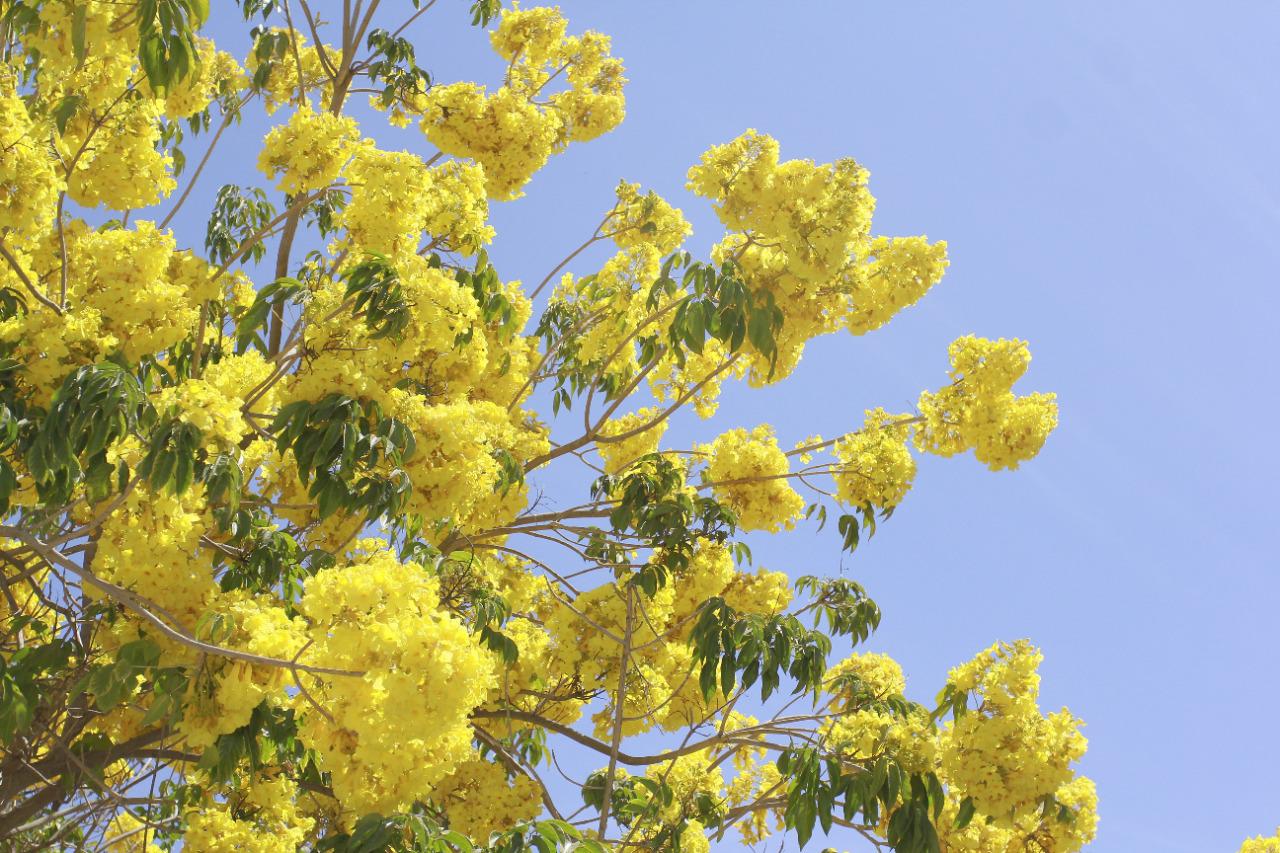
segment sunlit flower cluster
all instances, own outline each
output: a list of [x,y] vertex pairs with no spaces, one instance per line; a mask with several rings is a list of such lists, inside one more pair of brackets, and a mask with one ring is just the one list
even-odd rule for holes
[[837,495],[841,500],[854,505],[870,504],[876,507],[890,508],[899,504],[911,487],[916,471],[916,465],[907,446],[907,430],[903,422],[910,418],[890,415],[881,409],[867,411],[864,428],[837,441],[833,448],[839,464],[834,476],[838,489]]
[[[623,87],[625,83],[621,62],[609,55],[610,39],[592,31],[580,36],[566,37],[566,23],[556,8],[511,9],[504,14],[492,38],[495,51],[508,63],[507,80],[492,94],[479,84],[463,82],[434,87],[414,106],[422,113],[421,126],[428,139],[446,153],[477,160],[483,167],[490,196],[501,200],[517,197],[534,173],[571,141],[589,141],[616,127],[624,115]],[[562,72],[569,88],[548,93],[544,89]]]
[[668,425],[666,419],[658,420],[659,410],[654,407],[646,407],[635,412],[611,419],[600,430],[601,441],[596,443],[607,473],[617,473],[642,456],[656,452]]
[[353,243],[366,251],[395,254],[416,249],[425,231],[436,245],[473,254],[492,239],[493,229],[486,224],[488,211],[483,170],[477,165],[452,162],[430,169],[415,155],[404,152],[384,152],[367,145],[360,147],[343,173],[352,194],[342,213],[341,223]]
[[1257,836],[1246,840],[1242,843],[1239,853],[1280,853],[1280,830],[1278,830],[1274,836],[1268,837]]
[[[264,385],[273,369],[256,350],[239,355],[227,355],[222,360],[210,364],[202,376],[162,389],[156,398],[157,409],[164,411],[174,408],[180,420],[199,429],[204,439],[214,448],[235,447],[247,436],[255,435],[244,411],[245,402],[255,390]],[[267,408],[273,403],[274,394],[269,389],[259,400],[258,405]]]
[[509,780],[507,771],[498,762],[476,758],[463,762],[454,772],[432,791],[431,800],[445,810],[450,827],[473,839],[482,840],[517,823],[535,818],[542,810],[541,790],[537,782],[522,773]]
[[342,805],[357,815],[372,811],[389,813],[425,796],[472,754],[468,714],[483,701],[494,672],[494,659],[478,645],[458,619],[440,608],[437,581],[416,563],[400,563],[381,541],[363,543],[364,553],[350,563],[320,572],[308,582],[300,609],[313,625],[306,658],[364,675],[331,677],[311,690],[325,712],[299,701],[304,718],[303,737],[317,752],[323,767],[333,774],[333,789]]
[[1069,766],[1083,755],[1087,744],[1079,730],[1080,722],[1065,710],[1044,717],[1037,705],[1041,654],[1024,640],[1013,644],[997,644],[951,672],[948,680],[955,690],[977,696],[979,706],[956,719],[942,739],[942,767],[950,783],[973,800],[980,812],[1007,823],[1036,810],[1043,798],[1052,795],[1074,777]]
[[314,824],[314,820],[300,813],[295,801],[298,795],[297,786],[286,778],[251,780],[243,790],[231,791],[223,802],[212,803],[192,811],[186,817],[187,829],[183,836],[183,850],[197,853],[291,853],[304,841]]
[[354,119],[325,112],[316,112],[308,102],[300,106],[285,124],[279,125],[268,132],[258,159],[258,168],[269,178],[276,181],[278,188],[292,196],[321,189],[335,182],[359,138],[358,128]]
[[805,508],[804,500],[788,481],[790,468],[786,455],[779,449],[771,427],[763,424],[753,430],[737,429],[722,434],[704,449],[709,457],[707,476],[717,498],[733,509],[742,530],[766,530],[773,532],[792,527]]
[[915,431],[915,444],[923,451],[949,456],[973,449],[977,458],[994,470],[1013,468],[1036,455],[1058,422],[1056,394],[1034,393],[1019,397],[1012,392],[1012,385],[1022,376],[1030,362],[1030,354],[1024,341],[1002,339],[995,341],[969,336],[955,340],[950,347],[952,384],[936,392],[922,392],[918,406],[924,421]]
[[0,234],[9,229],[23,236],[37,234],[49,227],[56,206],[59,182],[47,147],[39,143],[42,132],[31,119],[25,106],[14,90],[12,81],[0,78],[0,148],[4,153],[0,160]]
[[778,141],[751,129],[733,141],[710,148],[689,172],[689,189],[714,202],[717,215],[729,231],[712,252],[717,260],[734,259],[748,282],[771,293],[788,318],[779,337],[776,364],[753,359],[751,376],[756,384],[777,381],[794,371],[808,339],[846,327],[857,335],[880,326],[901,309],[915,303],[940,278],[946,266],[945,243],[930,245],[922,238],[889,239],[870,236],[875,200],[867,188],[869,172],[850,158],[823,165],[806,160],[780,161]]

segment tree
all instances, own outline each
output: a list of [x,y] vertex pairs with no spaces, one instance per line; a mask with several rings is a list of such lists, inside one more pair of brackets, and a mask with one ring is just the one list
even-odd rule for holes
[[[624,68],[600,33],[571,34],[557,9],[471,4],[471,25],[490,28],[499,86],[439,82],[418,64],[409,34],[430,11],[440,26],[466,26],[460,5],[323,3],[239,0],[253,43],[243,64],[198,34],[210,7],[200,0],[8,0],[3,7],[4,72],[0,80],[0,560],[7,613],[0,642],[0,837],[8,849],[237,850],[708,849],[710,843],[847,831],[896,850],[1077,850],[1095,834],[1094,785],[1071,769],[1086,747],[1074,716],[1037,707],[1039,653],[1025,641],[997,644],[954,669],[934,704],[908,701],[901,667],[885,655],[842,651],[867,639],[882,617],[863,587],[846,578],[789,577],[754,566],[744,535],[827,523],[851,551],[898,507],[913,484],[916,451],[948,456],[971,451],[992,469],[1016,468],[1037,453],[1058,420],[1054,395],[1013,391],[1030,360],[1025,342],[965,337],[950,344],[950,375],[906,414],[873,409],[848,434],[783,448],[768,425],[733,428],[688,449],[662,444],[672,413],[687,407],[712,419],[723,382],[780,383],[816,335],[872,332],[924,296],[947,267],[945,243],[872,236],[868,173],[854,161],[780,160],[778,142],[754,130],[709,150],[688,174],[689,189],[712,204],[727,233],[705,259],[682,249],[690,227],[668,201],[623,181],[593,234],[535,287],[523,289],[489,263],[489,203],[512,201],[548,158],[613,129],[623,117]],[[217,174],[225,130],[262,107],[280,120],[261,144],[262,187],[222,186],[202,237],[170,230],[197,181]],[[418,125],[433,156],[381,150],[344,111],[364,96],[396,126]],[[568,467],[591,486],[548,503],[533,487],[547,471]],[[590,275],[563,271],[589,247],[612,243],[617,253]]]

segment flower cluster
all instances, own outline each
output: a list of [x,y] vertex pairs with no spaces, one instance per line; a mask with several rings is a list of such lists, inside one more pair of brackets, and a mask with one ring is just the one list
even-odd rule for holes
[[1096,786],[1088,777],[1078,777],[1061,786],[1055,793],[1058,804],[1070,811],[1070,819],[1061,819],[1054,813],[1045,818],[1039,813],[1023,815],[1007,823],[974,819],[962,829],[956,829],[956,819],[959,812],[958,801],[952,797],[947,800],[937,824],[942,849],[949,851],[999,851],[1041,850],[1056,853],[1074,853],[1094,840],[1098,826]]
[[501,831],[520,822],[534,819],[542,810],[541,788],[536,781],[526,775],[517,775],[511,780],[501,764],[488,760],[473,758],[462,763],[430,793],[432,801],[444,810],[450,827],[472,839],[487,840],[491,833]]
[[701,797],[714,802],[723,801],[725,784],[723,771],[712,761],[712,756],[704,752],[695,752],[677,758],[669,762],[651,765],[645,772],[649,778],[663,781],[672,791],[672,801],[661,811],[659,816],[670,823],[683,814],[698,814],[696,802]]
[[23,236],[35,235],[47,230],[54,215],[60,183],[47,147],[38,143],[44,132],[32,120],[25,105],[14,89],[13,81],[0,77],[0,151],[4,152],[0,160],[0,235],[9,230]]
[[1073,780],[1070,765],[1085,753],[1086,741],[1079,731],[1080,721],[1065,710],[1044,717],[1037,704],[1041,654],[1024,640],[1011,644],[997,644],[948,674],[951,687],[960,693],[976,695],[979,707],[958,717],[942,738],[942,767],[951,786],[971,798],[979,811],[1008,826],[1017,818],[1037,811],[1042,800]]
[[73,119],[59,140],[63,161],[73,164],[67,176],[67,192],[72,199],[87,207],[103,206],[116,210],[145,208],[168,196],[177,185],[173,175],[173,157],[162,148],[158,122],[163,112],[163,105],[155,101],[140,99],[119,105],[105,122],[97,122],[87,115]]
[[269,178],[277,181],[278,188],[291,195],[298,195],[322,189],[335,182],[359,139],[358,127],[354,119],[325,112],[317,113],[307,101],[299,107],[285,124],[276,126],[266,135],[258,160],[258,168]]
[[930,243],[923,237],[890,238],[876,237],[871,240],[863,264],[853,268],[850,280],[853,286],[850,309],[845,321],[848,329],[855,334],[863,334],[883,326],[900,311],[915,304],[941,279],[948,265],[945,242]]
[[199,553],[200,538],[209,530],[203,495],[195,489],[178,496],[163,490],[154,493],[144,485],[138,485],[127,496],[120,511],[114,514],[103,524],[96,559],[97,573],[104,578],[133,590],[188,624],[194,625],[212,602],[217,590],[212,567]]
[[[223,301],[222,284],[233,283],[231,277],[218,284],[208,273],[206,265],[185,252],[175,252],[174,236],[144,220],[131,229],[109,228],[90,230],[81,222],[66,228],[62,238],[67,244],[67,308],[61,314],[41,308],[0,321],[0,341],[15,344],[14,356],[25,364],[21,379],[33,388],[39,399],[47,400],[64,376],[75,368],[118,352],[132,361],[170,349],[196,330],[202,304],[207,300]],[[60,298],[56,285],[62,273],[58,235],[46,234],[26,258],[27,278],[54,283],[51,293]],[[11,268],[3,266],[0,281],[10,282]]]
[[[236,447],[248,436],[256,435],[245,415],[244,406],[253,391],[263,386],[272,372],[272,367],[255,349],[240,355],[226,355],[219,361],[211,363],[201,377],[188,379],[178,384],[162,389],[156,396],[156,408],[161,411],[175,410],[179,419],[198,428],[206,442],[213,448]],[[257,405],[267,408],[274,402],[274,389],[269,389],[259,399]]]
[[905,692],[906,682],[901,666],[887,655],[876,653],[855,653],[830,668],[827,674],[828,683],[841,685],[835,690],[836,701],[847,707],[854,705],[860,696],[867,696],[882,700]]
[[154,838],[154,831],[149,828],[129,811],[120,811],[111,819],[103,833],[105,845],[102,849],[107,853],[161,853],[161,848],[150,841]]
[[710,459],[706,472],[716,498],[734,511],[741,529],[777,532],[784,528],[790,529],[804,510],[804,500],[789,484],[787,478],[790,472],[787,456],[779,449],[772,428],[762,424],[751,431],[736,429],[723,433],[703,449]]
[[[592,32],[573,37],[565,36],[567,26],[558,9],[543,7],[507,10],[492,38],[495,51],[509,64],[505,84],[492,93],[477,84],[463,82],[433,87],[414,107],[421,115],[421,127],[428,139],[446,153],[475,160],[483,166],[489,195],[497,199],[515,199],[535,172],[571,141],[587,141],[615,128],[624,115],[622,62],[610,56],[608,37]],[[543,90],[562,72],[569,88],[548,94]]]
[[452,162],[430,169],[415,155],[405,152],[385,152],[363,144],[342,173],[352,194],[341,216],[341,223],[351,241],[362,250],[396,255],[416,249],[424,232],[430,235],[435,245],[472,255],[492,239],[493,229],[487,225],[488,206],[485,194],[483,169],[477,165]]
[[246,58],[245,67],[252,73],[265,75],[262,84],[265,110],[270,116],[282,106],[293,104],[315,92],[319,92],[322,103],[330,103],[333,89],[332,80],[320,51],[330,58],[339,52],[332,46],[326,44],[319,48],[309,44],[304,36],[292,29],[274,27],[267,30],[269,38],[284,40],[287,56],[264,59],[255,51]]
[[[163,99],[166,117],[176,120],[192,117],[208,108],[215,98],[236,93],[249,84],[243,70],[234,57],[225,52],[217,50],[212,40],[197,36],[196,43],[198,61],[187,75],[154,95]],[[144,80],[144,88],[149,89],[151,85]]]
[[733,141],[710,148],[689,172],[688,189],[714,202],[716,214],[729,231],[712,252],[716,260],[734,259],[748,283],[771,294],[787,318],[779,337],[776,364],[755,358],[751,366],[754,383],[776,382],[794,370],[809,339],[844,327],[857,334],[879,327],[901,309],[915,303],[940,278],[946,266],[944,243],[930,245],[922,238],[891,239],[870,237],[875,200],[867,188],[868,171],[850,158],[823,165],[806,160],[780,161],[777,140],[751,129]]
[[501,489],[502,465],[496,453],[503,450],[517,460],[528,460],[547,449],[545,434],[515,425],[505,408],[487,401],[429,404],[422,396],[401,394],[393,410],[415,435],[418,449],[405,465],[415,488],[408,509],[427,518],[447,518],[462,526],[482,529],[501,526],[514,518],[527,503],[527,485],[510,483]]
[[867,410],[863,429],[836,441],[833,450],[840,463],[834,474],[838,499],[854,505],[871,504],[876,507],[891,508],[898,505],[911,487],[917,469],[907,445],[906,417],[889,415],[883,409]]
[[603,460],[606,473],[616,474],[640,457],[656,452],[668,425],[667,419],[658,420],[659,410],[654,407],[646,407],[635,412],[611,419],[598,431],[602,439],[618,439],[597,441],[597,448]]
[[[254,710],[263,703],[280,706],[288,702],[287,689],[296,687],[286,670],[278,666],[241,660],[218,659],[207,662],[199,678],[192,680],[184,716],[177,728],[191,748],[209,747],[218,737],[235,731],[249,722]],[[269,596],[252,596],[239,589],[215,597],[197,624],[210,626],[211,638],[224,647],[275,660],[292,661],[307,642],[301,621],[291,617]],[[195,661],[187,649],[176,649],[168,655],[171,661]]]
[[1026,370],[1031,358],[1026,343],[1019,340],[990,340],[969,336],[955,340],[949,348],[953,383],[939,392],[923,392],[917,405],[924,421],[915,431],[915,444],[923,451],[949,457],[973,448],[977,458],[993,470],[1014,468],[1037,454],[1058,421],[1057,395],[1036,393],[1018,397],[1013,394],[1011,388]]
[[1266,838],[1259,836],[1245,840],[1242,845],[1238,853],[1280,853],[1280,830],[1279,828],[1274,836]]
[[679,209],[673,207],[653,191],[641,194],[640,185],[623,181],[616,188],[617,202],[606,223],[607,230],[612,240],[624,251],[641,246],[650,246],[661,255],[667,255],[681,246],[693,230]]
[[688,640],[700,607],[708,598],[722,597],[728,605],[743,614],[779,615],[791,602],[791,582],[785,573],[759,569],[753,573],[738,572],[728,548],[714,542],[700,542],[686,563],[653,597],[642,596],[612,583],[579,594],[572,602],[544,598],[540,610],[550,641],[547,660],[553,670],[609,691],[608,701],[593,717],[597,734],[607,736],[614,726],[621,651],[617,638],[626,633],[628,601],[630,596],[633,649],[629,657],[622,730],[627,736],[659,728],[676,731],[705,718],[724,697],[718,693],[708,702],[690,674],[693,659]]
[[324,712],[299,701],[304,720],[301,737],[317,753],[321,766],[332,774],[334,793],[345,808],[358,815],[370,812],[391,813],[425,796],[472,754],[468,714],[483,701],[495,669],[492,657],[476,643],[459,620],[440,607],[438,582],[416,563],[400,563],[381,541],[363,542],[351,562],[320,572],[309,581],[299,609],[312,624],[306,659],[364,675],[330,677],[310,690]]
[[832,667],[827,674],[828,688],[832,694],[831,707],[838,712],[823,732],[832,747],[850,760],[872,762],[884,755],[889,755],[910,772],[929,772],[936,767],[938,752],[937,736],[927,713],[920,707],[903,716],[893,712],[885,701],[902,696],[906,685],[901,666],[887,655],[872,653],[853,654]]
[[603,378],[620,386],[634,378],[638,364],[638,357],[635,339],[652,313],[647,304],[648,289],[660,272],[661,256],[654,246],[642,242],[632,244],[629,250],[617,252],[592,275],[579,279],[570,274],[564,276],[552,297],[552,305],[576,316],[575,335],[570,343],[575,361],[599,372]]
[[194,853],[292,853],[305,841],[315,822],[313,818],[300,814],[296,801],[298,795],[297,786],[287,778],[251,780],[244,789],[231,791],[225,800],[194,809],[187,814],[182,850]]

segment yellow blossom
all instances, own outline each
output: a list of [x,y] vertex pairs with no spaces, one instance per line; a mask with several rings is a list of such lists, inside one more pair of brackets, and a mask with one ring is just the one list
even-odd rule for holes
[[779,449],[771,427],[763,424],[750,432],[742,428],[725,432],[703,450],[711,457],[706,471],[716,497],[734,511],[741,529],[777,531],[784,528],[791,528],[804,510],[804,500],[788,483],[789,467],[786,455]]
[[1274,836],[1265,838],[1261,836],[1257,836],[1246,840],[1242,843],[1239,853],[1280,853],[1280,830],[1279,828]]
[[1039,679],[1036,669],[1042,657],[1027,641],[992,646],[965,665],[953,669],[948,680],[956,691],[977,694],[979,707],[959,716],[942,736],[942,768],[950,785],[972,799],[981,813],[990,816],[1003,826],[1039,808],[1040,801],[1073,779],[1070,764],[1082,756],[1087,743],[1078,730],[1080,722],[1065,710],[1043,717],[1037,703]]
[[601,437],[607,439],[617,436],[626,436],[620,440],[602,440],[597,442],[597,448],[602,456],[606,472],[616,474],[638,458],[656,452],[668,425],[667,419],[658,420],[659,410],[653,407],[647,407],[632,413],[610,419],[600,430]]
[[36,234],[50,227],[56,206],[59,183],[49,151],[42,143],[43,130],[32,121],[23,102],[12,89],[9,81],[0,78],[0,151],[4,152],[0,160],[0,235],[9,228],[22,235]]
[[1017,340],[989,340],[970,336],[955,340],[950,347],[952,384],[938,391],[922,393],[917,407],[925,422],[916,429],[914,440],[920,450],[948,457],[972,448],[977,458],[993,470],[1015,468],[1038,453],[1051,431],[1057,427],[1058,413],[1056,395],[1038,393],[1017,397],[1011,389],[1027,368],[1031,358],[1025,342]]
[[470,712],[482,702],[495,669],[492,657],[476,643],[457,618],[440,607],[438,583],[416,563],[400,563],[383,543],[370,540],[352,562],[320,572],[308,581],[300,608],[313,625],[307,658],[364,675],[328,677],[311,690],[326,714],[301,703],[304,741],[317,751],[322,768],[332,773],[334,792],[345,807],[356,814],[396,811],[425,796],[471,754]]
[[315,112],[308,101],[299,107],[285,124],[274,127],[266,136],[258,160],[258,168],[270,179],[278,179],[277,186],[286,193],[296,195],[321,189],[335,182],[359,138],[356,122],[348,117]]
[[879,508],[891,508],[897,506],[910,488],[916,471],[916,465],[907,446],[907,431],[905,426],[896,426],[908,418],[890,415],[882,409],[867,410],[863,428],[837,441],[832,449],[838,461],[834,474],[839,499],[857,507],[868,503]]

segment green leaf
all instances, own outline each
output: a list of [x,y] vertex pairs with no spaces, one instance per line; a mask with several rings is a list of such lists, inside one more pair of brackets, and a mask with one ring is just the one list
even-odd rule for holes
[[407,327],[412,317],[410,305],[401,287],[398,273],[389,260],[381,255],[372,252],[369,257],[348,270],[344,276],[346,283],[345,298],[354,299],[353,310],[356,316],[362,316],[371,333],[370,339],[398,338]]
[[67,132],[67,125],[84,102],[84,97],[80,95],[64,95],[50,112],[54,118],[54,125],[58,130],[59,134]]
[[71,37],[73,52],[77,68],[83,67],[87,55],[86,40],[87,6],[83,4],[74,4],[72,11],[72,20]]

